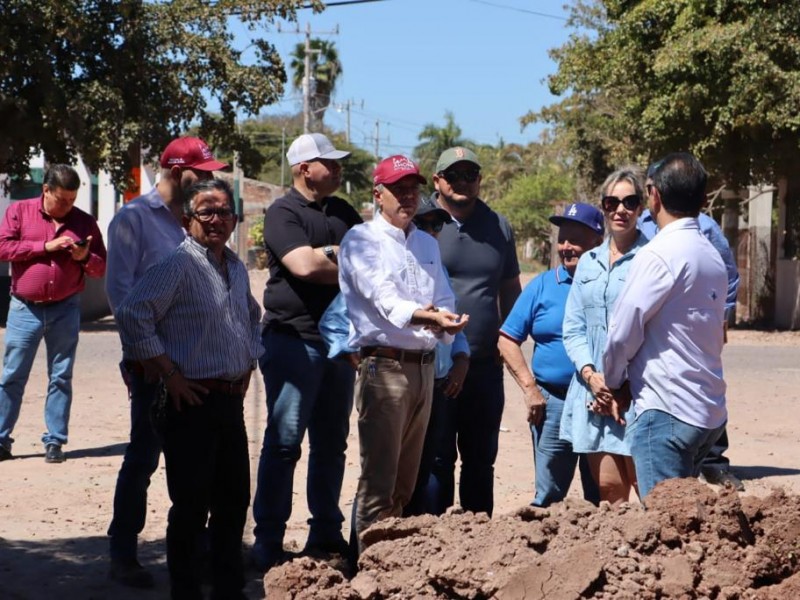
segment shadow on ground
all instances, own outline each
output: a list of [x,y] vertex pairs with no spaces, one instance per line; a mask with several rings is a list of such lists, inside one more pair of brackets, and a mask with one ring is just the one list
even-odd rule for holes
[[[107,600],[164,599],[169,597],[169,582],[165,554],[165,542],[164,538],[139,545],[139,559],[152,573],[156,581],[156,587],[148,590],[127,588],[110,580],[108,576],[108,538],[104,536],[56,539],[41,541],[22,541],[0,538],[0,580],[2,584],[2,599],[7,600],[50,600],[54,598],[62,598],[88,600]],[[264,597],[262,578],[254,572],[247,571],[246,598],[259,599]]]
[[765,479],[773,477],[800,475],[800,469],[792,468],[786,468],[770,466],[737,466],[733,470],[736,475],[746,483],[747,480],[752,480]]

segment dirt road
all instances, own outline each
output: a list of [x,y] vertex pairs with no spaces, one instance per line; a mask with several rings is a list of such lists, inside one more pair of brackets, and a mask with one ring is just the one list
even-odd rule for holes
[[[168,504],[162,463],[152,482],[146,527],[142,535],[140,558],[153,569],[159,586],[148,593],[119,587],[107,580],[107,533],[115,481],[126,442],[129,423],[126,393],[118,374],[119,344],[114,322],[110,320],[87,326],[81,334],[74,385],[75,390],[66,463],[57,466],[44,463],[41,442],[46,372],[42,347],[35,363],[15,433],[14,460],[0,464],[0,586],[3,598],[38,599],[57,597],[125,600],[167,597],[168,587],[164,553],[165,520]],[[733,331],[724,355],[730,414],[731,461],[747,486],[746,495],[764,495],[774,486],[781,486],[800,494],[800,412],[796,409],[800,384],[800,334]],[[496,476],[496,514],[508,513],[529,502],[532,495],[532,464],[530,436],[524,420],[521,399],[511,379],[506,377],[507,396]],[[265,419],[263,383],[256,378],[247,396],[247,413],[252,469],[255,474]],[[305,455],[296,475],[294,514],[287,532],[287,544],[301,548],[305,540],[307,512],[304,495]],[[344,513],[348,515],[358,474],[357,443],[353,419],[342,503]],[[254,574],[247,587],[251,598],[263,597],[261,582]],[[252,540],[252,523],[248,524],[245,541]]]

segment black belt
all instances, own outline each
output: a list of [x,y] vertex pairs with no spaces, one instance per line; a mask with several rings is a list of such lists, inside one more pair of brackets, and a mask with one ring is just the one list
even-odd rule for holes
[[29,300],[12,293],[11,296],[26,305],[39,307],[53,305],[64,301],[66,298],[58,300],[52,301],[35,301]]
[[536,384],[542,388],[552,395],[562,399],[566,397],[568,391],[568,387],[559,386],[553,385],[537,380]]
[[230,395],[242,395],[246,391],[249,375],[236,380],[212,379],[196,379],[191,381],[199,384],[211,392],[220,393]]
[[362,357],[376,357],[393,359],[398,361],[423,365],[434,363],[435,352],[431,351],[414,351],[388,347],[371,346],[361,348],[360,353]]

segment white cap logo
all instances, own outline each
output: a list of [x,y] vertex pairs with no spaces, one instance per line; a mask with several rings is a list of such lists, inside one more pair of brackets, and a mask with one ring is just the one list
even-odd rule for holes
[[577,210],[577,205],[573,203],[567,213],[568,216],[576,216],[578,211]]

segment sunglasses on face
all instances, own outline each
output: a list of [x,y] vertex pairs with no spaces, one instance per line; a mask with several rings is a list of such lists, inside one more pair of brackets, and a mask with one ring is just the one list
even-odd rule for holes
[[448,183],[455,183],[460,181],[464,181],[468,183],[473,183],[477,181],[480,175],[480,169],[466,169],[464,170],[449,170],[441,172],[440,174]]
[[194,211],[190,214],[199,221],[204,223],[211,222],[216,214],[222,221],[230,221],[235,218],[235,214],[232,210],[223,208],[217,209],[201,209],[197,211]]
[[434,220],[424,220],[420,219],[415,222],[418,228],[424,231],[431,231],[435,233],[438,233],[442,231],[444,225],[444,221],[438,219]]
[[629,195],[621,199],[614,196],[604,196],[601,201],[603,210],[607,212],[615,212],[620,204],[622,204],[626,210],[633,211],[641,205],[641,199],[638,195],[634,194],[633,195]]

